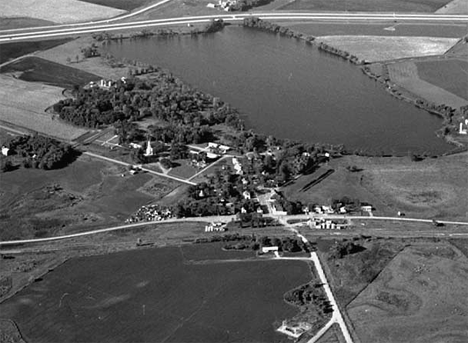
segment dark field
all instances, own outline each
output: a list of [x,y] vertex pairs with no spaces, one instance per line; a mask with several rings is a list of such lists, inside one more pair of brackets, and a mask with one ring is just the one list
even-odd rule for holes
[[361,11],[368,12],[372,11],[393,12],[434,12],[449,2],[451,0],[297,0],[280,8],[282,10],[314,10],[345,11]]
[[150,3],[152,1],[150,0],[81,0],[81,1],[98,5],[106,6],[129,11]]
[[[309,267],[306,263],[294,261],[245,261],[221,263],[189,264],[182,256],[183,248],[160,248],[70,260],[16,295],[0,305],[1,317],[15,319],[26,341],[43,342],[247,342],[285,342],[288,338],[274,331],[282,320],[293,316],[298,312],[282,300],[285,292],[312,279]],[[212,245],[203,245],[198,249],[213,249]],[[224,253],[219,250],[219,257],[223,259]]]
[[19,60],[0,68],[0,72],[3,73],[21,72],[19,79],[26,81],[40,82],[54,86],[66,88],[71,88],[75,85],[84,85],[91,81],[96,81],[100,79],[100,77],[96,75],[80,70],[36,57],[26,57],[26,58]]
[[51,48],[65,43],[70,41],[71,39],[68,38],[66,39],[51,40],[41,41],[23,42],[15,43],[10,43],[0,44],[0,63],[3,63],[15,58],[37,51],[47,50]]
[[47,26],[54,25],[55,23],[48,21],[40,19],[30,18],[25,17],[23,18],[0,18],[0,30],[15,29],[21,28],[32,27]]
[[421,79],[435,85],[464,99],[468,100],[468,61],[463,60],[449,59],[451,60],[427,61],[417,62],[418,74]]

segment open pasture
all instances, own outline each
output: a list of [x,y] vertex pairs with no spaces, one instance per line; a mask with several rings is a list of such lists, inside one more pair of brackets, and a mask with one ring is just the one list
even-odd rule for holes
[[[220,263],[194,263],[184,258],[184,248],[172,248],[150,249],[70,260],[0,305],[2,316],[16,320],[24,337],[35,342],[70,342],[85,341],[114,342],[229,342],[287,342],[287,337],[274,331],[282,320],[294,316],[298,310],[282,301],[285,292],[309,281],[311,277],[309,266],[305,262],[291,261],[235,261]],[[200,245],[197,249],[214,249],[209,245]],[[219,249],[219,259],[226,255]]]
[[317,41],[325,43],[356,56],[360,59],[370,62],[390,60],[403,58],[438,55],[442,55],[454,45],[459,40],[455,38],[412,37],[393,37],[371,36],[353,36],[345,35],[343,36],[331,36],[317,37]]
[[[408,157],[395,157],[369,158],[357,156],[349,156],[332,160],[329,164],[309,175],[303,176],[286,187],[282,189],[288,199],[295,199],[308,203],[330,204],[333,199],[338,199],[344,196],[371,203],[376,209],[375,215],[395,215],[399,211],[405,212],[409,216],[428,218],[441,218],[467,220],[468,199],[466,193],[468,178],[466,171],[468,167],[468,153],[462,153],[438,158],[427,158],[422,161],[414,162]],[[335,172],[317,183],[314,182],[330,168]],[[363,170],[356,172],[347,171],[347,166],[354,166]],[[312,187],[306,188],[312,183]]]
[[96,5],[76,0],[43,0],[39,1],[33,0],[19,0],[15,1],[7,1],[2,3],[2,11],[1,16],[6,18],[27,17],[58,23],[65,23],[84,22],[93,20],[111,18],[126,12],[125,11],[103,6]]
[[84,71],[60,64],[36,57],[25,57],[0,68],[0,73],[17,73],[20,80],[32,82],[39,82],[54,86],[72,89],[74,85],[83,86],[92,81],[96,81],[100,79],[100,77]]
[[446,59],[444,60],[424,61],[416,62],[419,77],[423,80],[439,87],[468,101],[468,60],[456,59]]
[[86,133],[86,129],[75,127],[62,122],[44,111],[55,103],[64,98],[61,88],[35,83],[31,83],[16,79],[10,76],[0,74],[0,79],[1,83],[0,90],[0,120],[21,127],[61,139],[71,141]]
[[464,342],[468,340],[468,320],[466,316],[468,309],[468,279],[467,258],[454,250],[447,243],[435,243],[424,245],[414,245],[407,248],[397,256],[367,288],[353,301],[348,305],[347,310],[357,334],[363,342],[412,342],[416,343],[421,342],[427,343],[438,342]]
[[369,12],[373,11],[384,12],[434,12],[438,9],[447,4],[451,0],[368,0],[297,0],[280,8],[282,10],[297,10],[320,11],[356,11]]
[[[165,191],[169,192],[175,186],[158,177],[147,174],[139,174],[131,176],[121,177],[123,168],[107,162],[97,161],[83,155],[74,162],[65,168],[54,170],[26,169],[22,168],[2,174],[2,195],[0,199],[0,210],[4,215],[0,220],[0,238],[5,240],[43,236],[89,230],[91,226],[110,226],[114,224],[120,224],[142,206],[154,200],[155,196],[139,191],[140,188],[151,182],[165,184]],[[55,190],[55,185],[59,187],[56,191],[51,191],[51,186]]]

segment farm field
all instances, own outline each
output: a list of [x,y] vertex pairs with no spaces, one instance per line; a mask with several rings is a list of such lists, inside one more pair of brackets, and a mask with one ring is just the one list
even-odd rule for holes
[[419,37],[423,36],[445,38],[459,38],[466,35],[466,26],[462,24],[448,24],[426,25],[423,26],[409,23],[400,23],[396,24],[392,22],[382,23],[355,23],[323,22],[319,23],[303,22],[287,22],[286,21],[271,21],[280,25],[288,27],[304,34],[311,35],[316,37],[320,36],[339,35],[357,35],[361,36],[365,35],[376,36],[413,37]]
[[68,39],[51,40],[39,41],[27,42],[5,43],[1,44],[0,47],[1,52],[0,57],[0,64],[1,64],[15,58],[43,50],[46,50],[65,43],[71,40],[67,38]]
[[104,6],[100,6],[75,0],[41,0],[40,2],[33,0],[21,0],[17,1],[10,1],[2,3],[2,17],[10,18],[21,17],[26,17],[58,23],[69,23],[90,21],[92,20],[110,18],[126,12],[124,11]]
[[468,61],[460,59],[446,59],[448,60],[426,61],[421,61],[416,63],[418,74],[420,78],[468,101]]
[[[2,316],[15,320],[26,340],[41,342],[59,341],[64,342],[88,341],[111,342],[135,341],[142,342],[185,342],[189,341],[218,342],[232,341],[243,342],[287,342],[287,337],[274,331],[282,320],[294,316],[297,310],[283,301],[283,293],[312,279],[307,263],[294,261],[257,261],[221,263],[213,262],[189,262],[184,257],[184,248],[171,248],[151,249],[70,260],[0,305]],[[212,249],[209,245],[198,249]],[[221,250],[218,258],[224,258]]]
[[[81,52],[81,48],[89,46],[94,43],[94,39],[89,36],[85,36],[47,50],[39,52],[36,56],[52,62],[55,62],[59,64],[66,65],[100,77],[114,80],[119,79],[123,76],[127,76],[127,68],[112,68],[100,57],[88,58],[84,58]],[[79,56],[79,62],[76,62],[76,56]],[[71,58],[71,64],[66,60]]]
[[444,70],[455,68],[449,74],[455,78],[450,78],[444,73],[442,80],[436,80],[428,75],[433,75],[438,72],[433,70],[430,74],[423,69],[422,73],[424,78],[428,78],[437,83],[435,84],[429,83],[419,76],[418,64],[423,61],[419,60],[417,61],[403,61],[387,63],[388,72],[390,79],[395,83],[412,93],[436,104],[445,104],[457,109],[468,104],[468,100],[460,97],[442,88],[439,85],[447,87],[447,83],[452,83],[450,89],[460,92],[466,83],[466,78],[464,73],[455,74],[456,70],[460,70],[460,65],[454,64],[447,66]]
[[97,5],[115,8],[127,11],[130,11],[143,6],[148,5],[155,1],[151,0],[134,0],[130,1],[126,0],[81,0],[81,1]]
[[347,310],[350,318],[358,335],[363,342],[428,342],[464,342],[468,340],[468,320],[466,316],[468,309],[468,281],[467,258],[449,244],[441,242],[438,243],[415,245],[406,248],[393,259],[373,282],[348,305]]
[[392,37],[370,36],[352,36],[346,35],[344,36],[329,36],[317,37],[317,41],[322,42],[356,56],[360,59],[370,62],[390,60],[404,58],[425,56],[438,55],[442,55],[454,45],[457,43],[458,39],[454,38],[413,37]]
[[36,57],[25,57],[0,68],[0,73],[6,73],[19,74],[17,76],[20,80],[32,82],[39,82],[53,86],[72,89],[75,85],[83,86],[92,81],[96,81],[100,79],[100,77],[84,71]]
[[31,83],[16,79],[10,76],[0,74],[1,87],[0,88],[0,120],[25,128],[61,139],[71,141],[86,133],[88,130],[71,126],[53,118],[53,116],[45,112],[46,109],[65,97],[62,94],[62,88],[35,83]]
[[373,11],[384,12],[434,12],[451,1],[449,0],[375,0],[369,0],[365,1],[359,0],[297,0],[280,8],[282,10],[295,10],[324,11],[358,11],[369,12]]
[[31,18],[26,18],[16,17],[14,18],[0,18],[0,30],[5,30],[23,28],[32,27],[47,26],[54,25],[54,23],[50,21],[43,20]]
[[[321,168],[312,174],[303,176],[290,185],[282,189],[287,198],[296,199],[306,203],[330,204],[332,200],[346,196],[371,203],[376,209],[375,215],[394,215],[399,211],[403,211],[409,216],[425,218],[445,218],[467,220],[468,201],[465,192],[468,182],[466,171],[468,167],[468,153],[458,154],[436,158],[427,158],[422,161],[414,162],[408,157],[369,158],[357,156],[348,156],[338,159],[332,160],[329,165]],[[349,172],[346,167],[354,165],[363,170],[358,172]],[[319,182],[315,182],[331,168],[334,172]]]

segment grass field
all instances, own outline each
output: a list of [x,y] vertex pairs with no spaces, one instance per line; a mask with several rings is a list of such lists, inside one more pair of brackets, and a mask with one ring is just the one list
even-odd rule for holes
[[352,36],[346,35],[344,36],[333,36],[317,37],[317,40],[347,52],[369,62],[381,61],[404,58],[437,55],[442,55],[454,45],[459,40],[455,38],[412,37],[393,37],[371,36]]
[[[297,310],[283,302],[283,293],[312,279],[307,263],[292,261],[259,261],[220,263],[211,260],[192,262],[185,258],[185,247],[142,250],[95,257],[75,259],[67,262],[24,290],[0,305],[2,316],[16,320],[26,340],[71,342],[84,341],[115,342],[119,341],[148,342],[162,341],[171,342],[201,341],[206,342],[287,342],[287,337],[275,332],[277,325],[284,319],[294,316]],[[213,249],[205,244],[197,249]],[[224,254],[219,249],[219,258],[223,259]]]
[[[423,61],[403,61],[387,64],[390,80],[414,94],[434,103],[448,105],[454,108],[458,108],[468,104],[468,100],[460,97],[440,87],[445,86],[449,83],[454,84],[449,88],[461,92],[464,84],[466,84],[466,75],[462,73],[455,74],[457,70],[460,70],[460,65],[456,64],[452,64],[443,69],[447,71],[449,67],[453,69],[449,74],[442,74],[442,79],[438,80],[433,77],[430,79],[437,84],[430,83],[426,81],[419,76],[419,69],[417,65]],[[429,75],[438,75],[436,71],[428,72],[423,69],[422,73],[424,78],[428,78]],[[435,62],[439,63],[443,60]]]
[[110,163],[98,161],[83,156],[64,169],[48,171],[33,169],[20,169],[2,174],[2,196],[0,200],[0,208],[3,215],[0,221],[0,236],[2,240],[47,236],[72,232],[89,230],[93,228],[120,224],[139,208],[143,205],[155,200],[155,196],[144,193],[137,189],[151,183],[165,185],[164,192],[168,192],[175,186],[158,177],[147,174],[139,174],[132,176],[121,177],[122,169]]
[[16,79],[9,76],[0,74],[0,79],[1,83],[0,90],[0,120],[10,123],[17,126],[65,140],[70,141],[77,138],[88,131],[84,129],[71,126],[53,118],[53,116],[45,112],[46,109],[58,101],[64,98],[62,94],[62,88],[55,87],[36,83],[31,83]]
[[329,272],[330,282],[337,300],[342,306],[348,305],[380,272],[394,257],[399,252],[402,247],[398,241],[383,240],[374,240],[370,242],[362,241],[358,241],[361,246],[365,248],[365,250],[348,255],[340,259],[331,259],[329,253],[322,253],[326,262]]
[[[343,158],[332,160],[328,166],[324,166],[311,175],[303,176],[283,190],[287,198],[300,200],[306,203],[330,204],[332,199],[337,199],[346,196],[371,203],[376,209],[375,215],[394,215],[400,210],[410,216],[432,218],[458,218],[464,220],[468,219],[468,200],[466,193],[468,178],[466,171],[468,167],[468,153],[463,153],[434,159],[428,158],[419,162],[412,162],[409,157],[381,158],[370,158],[355,156],[347,156]],[[334,173],[312,187],[306,188],[329,169],[333,169]],[[363,171],[351,173],[345,167],[355,165]]]
[[418,74],[420,78],[443,89],[468,101],[468,61],[460,59],[448,59],[450,60],[430,61],[422,61],[416,63]]
[[7,43],[1,44],[0,47],[1,52],[0,55],[0,64],[1,64],[15,58],[38,51],[45,50],[49,49],[58,45],[60,45],[70,41],[70,39],[65,39],[53,40],[39,41],[27,42]]
[[16,61],[0,68],[0,73],[19,73],[18,79],[33,82],[39,82],[54,86],[72,89],[75,85],[83,86],[92,81],[96,81],[100,79],[100,77],[84,71],[36,57],[26,57]]
[[27,17],[58,23],[66,23],[81,22],[109,18],[126,12],[124,11],[104,6],[100,6],[75,0],[41,0],[40,2],[33,0],[20,0],[16,1],[7,1],[2,4],[2,12],[1,16],[6,18]]
[[449,0],[368,0],[364,1],[360,0],[297,0],[280,8],[282,10],[295,10],[324,11],[361,11],[365,12],[369,11],[390,12],[433,12],[451,1]]
[[467,258],[454,250],[446,243],[415,245],[407,248],[397,256],[367,288],[352,302],[348,306],[347,310],[358,335],[363,342],[422,342],[426,343],[439,342],[464,342],[468,340],[467,321],[466,314],[468,310],[468,281]]
[[132,1],[124,0],[81,0],[81,1],[97,5],[115,8],[123,10],[130,11],[143,6],[155,1],[151,0],[130,0]]
[[[289,27],[293,30],[317,37],[319,36],[340,35],[356,35],[361,36],[365,35],[405,37],[422,37],[420,36],[447,38],[459,38],[466,35],[466,26],[462,24],[450,24],[424,25],[408,23],[400,23],[396,24],[392,22],[380,23],[375,23],[371,22],[367,23],[347,22],[349,23],[329,22],[319,22],[321,23],[293,21],[295,22],[275,21],[271,21],[284,26]],[[387,30],[392,27],[396,30]]]

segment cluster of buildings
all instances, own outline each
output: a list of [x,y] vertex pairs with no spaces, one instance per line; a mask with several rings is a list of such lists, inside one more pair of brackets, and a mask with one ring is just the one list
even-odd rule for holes
[[300,322],[293,325],[288,324],[285,319],[277,330],[278,331],[296,339],[300,337],[302,334],[308,331],[312,328],[312,325],[308,323],[304,322]]
[[[108,89],[116,85],[117,83],[116,81],[110,80],[101,79],[101,80],[97,82],[93,81],[90,82],[82,88],[86,89],[97,88]],[[120,81],[123,83],[126,83],[126,79],[125,77],[121,77]]]
[[226,224],[219,222],[213,222],[208,225],[205,226],[205,232],[223,232],[227,230],[226,225]]
[[219,0],[218,3],[208,3],[207,6],[209,8],[213,8],[220,9],[226,11],[231,11],[233,8],[237,3],[237,1],[235,0]]
[[312,229],[337,229],[339,230],[347,226],[346,225],[346,224],[341,223],[337,222],[339,221],[322,218],[314,218],[307,221],[307,225]]
[[136,213],[125,221],[125,223],[132,223],[146,221],[159,221],[168,219],[172,217],[172,212],[168,209],[162,209],[157,205],[145,205],[140,208]]

